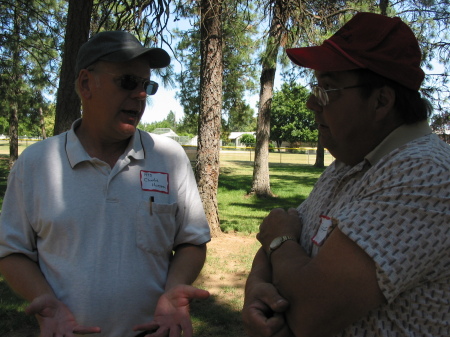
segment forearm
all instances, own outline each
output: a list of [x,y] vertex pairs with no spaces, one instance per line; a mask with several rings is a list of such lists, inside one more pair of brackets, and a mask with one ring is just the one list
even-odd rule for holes
[[23,298],[30,302],[37,297],[46,294],[56,296],[40,270],[38,264],[21,254],[13,254],[1,259],[0,260],[0,272],[13,291]]
[[205,262],[207,249],[206,244],[201,246],[191,245],[182,245],[176,249],[175,253],[171,261],[166,286],[166,291],[177,285],[184,284],[189,285],[193,283],[198,276]]
[[280,292],[290,303],[286,316],[289,325],[296,336],[331,336],[341,331],[347,326],[371,310],[383,303],[384,299],[378,287],[375,270],[375,266],[371,258],[356,245],[338,230],[335,230],[322,247],[318,255],[313,258],[309,257],[299,244],[291,240],[285,243],[273,253],[271,259],[274,284]]
[[262,248],[256,253],[253,261],[251,270],[246,282],[245,290],[248,292],[248,290],[253,288],[254,284],[263,282],[272,283],[272,270],[270,265],[266,254]]

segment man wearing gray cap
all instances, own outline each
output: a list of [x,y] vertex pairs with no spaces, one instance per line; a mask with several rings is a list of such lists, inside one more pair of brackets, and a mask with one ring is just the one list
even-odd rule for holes
[[181,146],[173,140],[141,131],[137,127],[145,108],[147,96],[156,93],[157,84],[150,79],[150,69],[168,67],[171,57],[161,48],[144,48],[135,37],[127,32],[115,31],[98,33],[80,48],[76,65],[76,90],[82,102],[82,118],[73,123],[71,130],[28,147],[20,156],[10,173],[0,221],[0,271],[15,292],[30,302],[26,313],[37,315],[42,337],[71,337],[77,334],[93,334],[106,337],[132,337],[143,331],[143,336],[155,331],[155,336],[192,336],[192,326],[188,311],[191,298],[208,298],[209,292],[191,286],[204,264],[210,233],[189,160]]
[[263,220],[257,237],[263,246],[255,257],[252,270],[247,280],[243,318],[249,336],[268,337],[306,336],[373,337],[449,336],[450,266],[450,146],[433,134],[427,122],[431,109],[429,103],[421,97],[419,90],[424,76],[418,42],[410,28],[402,20],[372,13],[358,13],[335,34],[319,46],[288,49],[287,54],[296,65],[313,69],[317,82],[312,85],[312,94],[306,104],[314,112],[322,144],[336,159],[324,172],[305,201],[295,209],[275,209]]

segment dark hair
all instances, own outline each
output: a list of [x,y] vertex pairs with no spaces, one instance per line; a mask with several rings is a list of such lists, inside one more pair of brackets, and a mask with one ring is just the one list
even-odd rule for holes
[[368,97],[374,89],[380,88],[386,85],[394,89],[396,97],[394,108],[405,123],[410,124],[424,120],[426,120],[432,115],[433,108],[430,102],[421,96],[420,92],[408,88],[398,83],[366,69],[359,69],[355,71],[359,78],[359,83],[369,84],[361,89],[362,94]]

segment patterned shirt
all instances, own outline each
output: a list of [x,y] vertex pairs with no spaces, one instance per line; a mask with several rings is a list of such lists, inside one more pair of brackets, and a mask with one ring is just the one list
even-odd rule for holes
[[311,256],[315,256],[321,247],[311,241],[318,231],[321,216],[325,216],[346,235],[367,253],[375,261],[378,284],[387,302],[347,328],[336,336],[434,336],[450,336],[450,239],[450,146],[433,134],[426,122],[401,126],[390,135],[360,163],[352,167],[336,161],[325,170],[307,200],[297,208],[304,224],[300,243]]

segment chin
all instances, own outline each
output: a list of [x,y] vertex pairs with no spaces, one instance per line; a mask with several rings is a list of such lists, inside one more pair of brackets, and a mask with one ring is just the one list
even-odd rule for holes
[[135,132],[137,128],[135,125],[129,124],[125,124],[127,125],[123,125],[120,129],[120,132],[126,136],[127,138],[133,135]]

